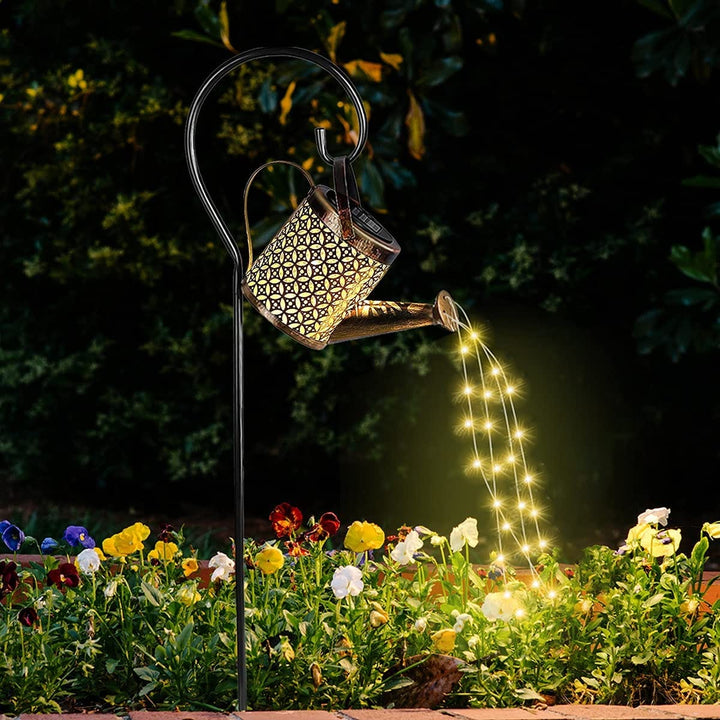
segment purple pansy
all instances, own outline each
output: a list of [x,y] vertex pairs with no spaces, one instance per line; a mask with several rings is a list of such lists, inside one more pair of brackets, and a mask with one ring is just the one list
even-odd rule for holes
[[69,525],[66,529],[63,536],[63,540],[73,547],[82,547],[86,549],[91,549],[95,547],[95,541],[89,534],[86,528],[82,526]]
[[5,544],[11,551],[16,552],[20,549],[25,539],[25,535],[21,529],[7,521],[3,521],[2,539]]

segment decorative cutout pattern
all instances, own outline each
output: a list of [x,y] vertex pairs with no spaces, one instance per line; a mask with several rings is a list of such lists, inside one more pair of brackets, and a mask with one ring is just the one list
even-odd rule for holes
[[258,301],[278,320],[304,337],[324,344],[347,312],[364,301],[388,269],[388,265],[383,264],[361,253],[329,228],[305,201],[297,209],[252,265],[245,278],[248,286]]

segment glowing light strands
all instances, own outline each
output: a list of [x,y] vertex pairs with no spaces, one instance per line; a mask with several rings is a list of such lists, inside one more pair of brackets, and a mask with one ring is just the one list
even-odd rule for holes
[[[506,370],[489,348],[484,344],[478,332],[472,327],[464,310],[455,304],[459,320],[457,329],[463,382],[458,395],[465,408],[459,431],[470,435],[472,442],[472,455],[468,471],[479,476],[490,497],[490,506],[494,515],[497,539],[494,560],[504,570],[504,562],[511,555],[522,555],[534,573],[533,556],[537,556],[547,548],[547,541],[542,538],[539,522],[540,512],[533,494],[534,475],[528,468],[525,447],[529,432],[519,424],[513,399],[519,396],[520,389],[519,383],[509,378]],[[513,545],[516,549],[509,553],[507,548]]]

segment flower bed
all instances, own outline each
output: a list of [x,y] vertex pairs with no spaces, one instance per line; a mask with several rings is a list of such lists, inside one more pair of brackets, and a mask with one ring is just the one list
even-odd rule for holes
[[[717,702],[720,698],[720,626],[714,576],[703,575],[710,540],[720,534],[718,524],[707,525],[689,554],[679,553],[680,531],[660,527],[667,516],[642,517],[619,551],[602,546],[587,548],[577,566],[560,566],[551,552],[541,556],[535,569],[520,570],[498,560],[485,567],[471,563],[472,548],[477,544],[477,522],[467,518],[446,539],[423,527],[403,528],[391,538],[373,523],[353,522],[342,536],[338,519],[330,512],[304,525],[299,510],[283,503],[270,516],[278,537],[264,544],[245,541],[248,696],[251,709],[334,708],[386,705],[508,706],[543,701],[622,703],[675,702]],[[141,708],[232,709],[235,692],[234,564],[231,550],[201,562],[185,547],[182,534],[163,527],[154,543],[149,541],[150,529],[138,523],[104,540],[99,548],[84,528],[69,527],[60,542],[24,539],[20,529],[6,521],[0,528],[7,547],[19,552],[36,544],[53,553],[0,559],[0,712]]]

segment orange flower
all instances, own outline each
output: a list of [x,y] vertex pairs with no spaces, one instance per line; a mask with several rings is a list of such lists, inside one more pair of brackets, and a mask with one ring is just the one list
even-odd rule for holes
[[291,506],[289,503],[285,502],[276,506],[269,516],[271,522],[274,530],[278,538],[289,536],[295,532],[301,525],[303,518],[301,511],[297,507]]

